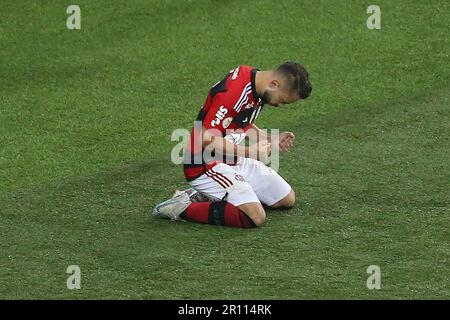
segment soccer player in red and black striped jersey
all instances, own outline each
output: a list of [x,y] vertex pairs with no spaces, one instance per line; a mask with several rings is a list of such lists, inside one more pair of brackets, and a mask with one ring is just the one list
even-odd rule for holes
[[[265,104],[278,107],[308,98],[312,90],[309,75],[303,65],[295,62],[285,62],[273,70],[261,71],[252,67],[243,65],[232,70],[220,81],[211,88],[191,132],[190,141],[185,151],[184,166],[184,174],[191,188],[182,192],[178,192],[170,199],[157,205],[153,212],[157,217],[244,228],[260,226],[266,221],[266,215],[263,205],[275,208],[291,208],[295,202],[295,194],[290,185],[275,171],[259,160],[268,159],[273,143],[281,151],[292,149],[295,136],[292,132],[283,132],[273,141],[273,137],[257,127],[255,123]],[[246,145],[243,141],[248,136],[253,137],[253,145]]]

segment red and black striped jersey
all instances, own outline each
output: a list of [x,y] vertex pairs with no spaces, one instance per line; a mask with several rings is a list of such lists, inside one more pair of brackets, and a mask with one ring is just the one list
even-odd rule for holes
[[[184,172],[187,180],[190,181],[195,179],[218,163],[225,161],[222,159],[204,159],[200,130],[203,128],[211,130],[216,135],[220,135],[233,143],[238,144],[245,138],[245,133],[252,125],[258,117],[263,106],[262,98],[257,95],[255,84],[255,77],[258,70],[252,67],[243,65],[232,70],[227,74],[223,80],[218,82],[211,88],[205,101],[198,115],[196,123],[191,132],[189,143],[185,150],[184,165]],[[230,164],[235,164],[232,162],[226,162]]]

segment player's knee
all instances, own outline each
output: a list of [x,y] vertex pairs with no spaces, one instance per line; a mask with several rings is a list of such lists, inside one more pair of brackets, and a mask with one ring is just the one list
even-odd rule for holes
[[272,207],[277,208],[292,208],[295,204],[296,200],[295,193],[291,188],[291,190],[287,196],[282,199],[272,206]]
[[260,214],[256,216],[252,217],[252,220],[256,226],[262,226],[266,221],[266,217],[265,212],[264,214]]
[[264,209],[262,205],[260,205],[254,210],[256,210],[256,214],[252,220],[253,220],[256,226],[262,226],[266,221],[266,214]]
[[263,207],[260,203],[253,203],[249,204],[245,204],[238,207],[246,214],[253,222],[256,226],[262,226],[266,221],[266,215],[265,211]]
[[261,204],[252,208],[251,209],[251,213],[250,217],[256,226],[262,226],[266,221],[266,214],[264,209]]
[[294,207],[296,200],[295,192],[291,189],[290,193],[285,197],[285,200],[284,207],[289,208],[290,208]]

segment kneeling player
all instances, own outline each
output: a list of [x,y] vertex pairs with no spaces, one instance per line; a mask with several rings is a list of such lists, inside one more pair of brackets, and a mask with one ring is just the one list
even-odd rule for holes
[[[215,84],[210,90],[206,100],[198,115],[196,125],[191,132],[190,141],[185,152],[184,174],[192,188],[181,192],[176,192],[174,197],[157,205],[152,213],[156,216],[176,220],[184,220],[217,225],[247,228],[261,226],[266,221],[266,214],[263,205],[275,208],[291,208],[295,202],[295,194],[290,185],[276,172],[258,160],[269,157],[272,142],[277,145],[282,152],[293,148],[294,134],[290,132],[282,132],[276,142],[272,138],[254,124],[265,104],[277,107],[309,97],[312,89],[307,72],[302,65],[294,62],[287,62],[272,70],[263,71],[247,66],[241,66],[234,69],[221,81]],[[240,145],[250,130],[257,133],[255,144],[248,146]]]

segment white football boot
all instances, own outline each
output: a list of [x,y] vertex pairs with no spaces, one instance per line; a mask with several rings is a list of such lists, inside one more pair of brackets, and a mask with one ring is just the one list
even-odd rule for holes
[[185,211],[192,202],[189,196],[186,192],[181,192],[181,193],[172,197],[172,198],[157,205],[156,206],[153,211],[153,215],[156,217],[170,219],[172,220],[185,221],[179,217],[181,213]]
[[178,190],[177,189],[172,197],[173,198],[183,193],[185,193],[188,195],[192,202],[207,202],[212,200],[206,196],[193,188],[189,188],[187,189],[182,191]]

